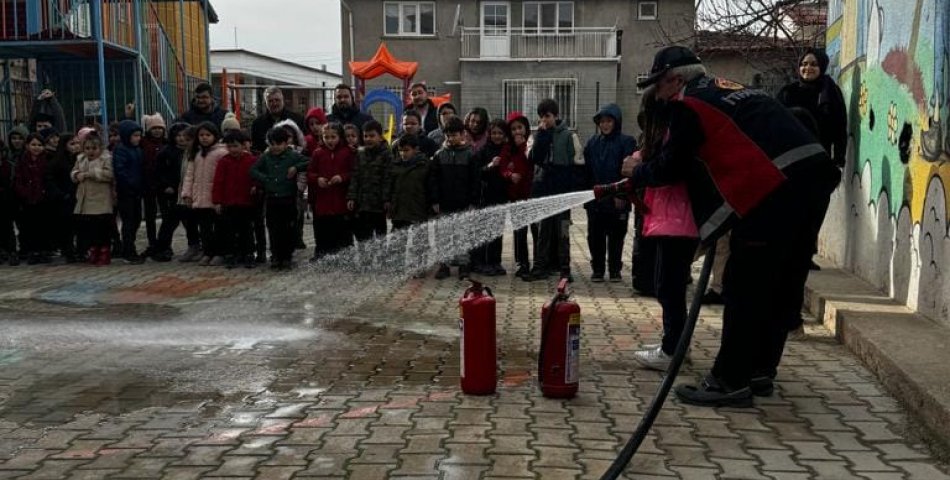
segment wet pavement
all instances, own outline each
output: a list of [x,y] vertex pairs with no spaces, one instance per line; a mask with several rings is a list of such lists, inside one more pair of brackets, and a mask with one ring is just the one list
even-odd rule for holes
[[[456,299],[465,286],[456,280],[412,280],[379,298],[371,298],[346,318],[326,319],[313,315],[313,306],[328,296],[285,294],[234,317],[209,314],[282,282],[306,282],[305,276],[277,274],[262,268],[229,270],[176,263],[90,267],[75,265],[0,267],[0,478],[331,478],[376,479],[598,478],[631,434],[659,383],[662,375],[636,368],[632,350],[660,338],[660,309],[652,299],[631,296],[628,282],[589,284],[584,219],[576,212],[573,233],[576,283],[572,286],[583,315],[581,389],[577,398],[566,401],[544,399],[534,383],[540,307],[552,294],[554,281],[526,283],[507,275],[491,282],[497,298],[500,384],[495,396],[476,397],[460,394]],[[757,398],[755,409],[705,409],[668,401],[647,441],[627,470],[626,478],[743,479],[949,479],[944,455],[929,448],[903,407],[880,389],[873,376],[820,326],[809,325],[807,338],[789,344],[773,398]],[[721,308],[705,309],[683,379],[708,370],[718,346]],[[506,239],[506,265],[510,265],[511,239]]]

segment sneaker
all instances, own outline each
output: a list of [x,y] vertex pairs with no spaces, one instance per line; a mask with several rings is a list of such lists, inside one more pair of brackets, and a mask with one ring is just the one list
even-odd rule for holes
[[594,283],[603,283],[605,279],[604,273],[602,272],[593,272],[590,278],[590,281]]
[[209,266],[212,258],[209,256],[202,256],[198,263],[199,266]]
[[774,393],[774,383],[772,378],[768,376],[755,376],[750,381],[750,388],[753,396],[768,397]]
[[656,345],[655,347],[636,351],[634,353],[634,359],[642,366],[648,369],[660,371],[667,371],[673,357],[663,352],[661,345]]
[[188,262],[193,262],[198,260],[202,257],[200,249],[196,246],[189,246],[185,253],[179,258],[179,262],[187,263]]
[[620,272],[611,272],[609,275],[609,279],[610,283],[618,283],[622,282],[622,276]]
[[469,267],[464,265],[458,267],[458,274],[457,276],[459,280],[463,280],[469,277],[470,271]]
[[721,293],[712,290],[708,290],[703,296],[701,300],[703,305],[720,305],[725,304]]
[[754,405],[751,387],[731,388],[710,374],[705,377],[698,385],[679,384],[675,389],[676,396],[684,403],[692,405],[712,407],[725,407],[750,408]]
[[207,264],[210,266],[221,266],[225,265],[225,259],[223,256],[217,255],[213,257],[212,257],[209,263]]
[[439,268],[435,275],[435,279],[444,279],[449,277],[450,273],[449,266],[445,264],[441,264]]

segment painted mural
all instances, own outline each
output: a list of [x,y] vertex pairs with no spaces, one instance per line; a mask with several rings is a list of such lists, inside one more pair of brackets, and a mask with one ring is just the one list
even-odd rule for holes
[[837,192],[822,235],[822,252],[926,315],[950,324],[950,281],[946,280],[950,261],[950,238],[947,225],[950,200],[950,113],[950,0],[829,0],[828,52],[832,59],[832,75],[838,80],[849,106],[851,142],[844,186]]

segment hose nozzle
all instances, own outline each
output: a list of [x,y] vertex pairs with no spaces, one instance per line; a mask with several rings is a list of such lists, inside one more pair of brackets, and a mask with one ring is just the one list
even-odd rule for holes
[[594,187],[593,191],[595,199],[599,199],[616,196],[629,196],[632,192],[631,184],[629,179],[625,178],[620,181],[608,184],[598,185]]

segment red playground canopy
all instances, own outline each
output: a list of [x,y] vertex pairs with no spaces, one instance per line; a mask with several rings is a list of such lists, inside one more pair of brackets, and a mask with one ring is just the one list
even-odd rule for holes
[[364,81],[378,77],[385,74],[389,74],[405,81],[409,81],[414,76],[418,69],[418,62],[413,62],[401,61],[394,58],[387,48],[385,43],[381,43],[378,49],[370,61],[350,61],[349,66],[353,75],[357,78]]

